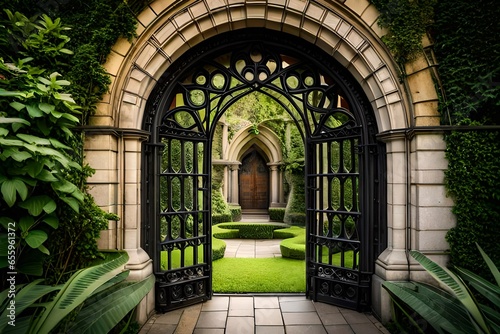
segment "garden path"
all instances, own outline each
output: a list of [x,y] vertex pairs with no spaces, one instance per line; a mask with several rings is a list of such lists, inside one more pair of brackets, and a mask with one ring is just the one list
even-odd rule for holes
[[[376,318],[369,313],[362,313],[308,300],[303,294],[241,294],[229,295],[215,294],[210,301],[162,314],[154,314],[141,329],[139,334],[273,334],[327,334],[331,333],[340,334],[390,334]],[[225,257],[281,257],[279,246],[281,239],[263,240],[237,239],[223,239],[227,243]],[[268,221],[268,217],[244,217],[241,221]]]

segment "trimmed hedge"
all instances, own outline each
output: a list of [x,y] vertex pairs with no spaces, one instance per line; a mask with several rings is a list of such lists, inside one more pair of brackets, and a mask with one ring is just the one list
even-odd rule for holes
[[239,206],[231,206],[230,204],[229,208],[231,212],[232,219],[231,221],[233,222],[240,221],[242,216],[241,207]]
[[215,226],[213,226],[212,231],[214,237],[219,238],[230,238],[253,239],[273,239],[273,234],[274,230],[283,228],[282,225],[271,224],[253,223],[234,223],[221,223]]
[[305,229],[300,227],[295,226],[289,228],[280,230],[276,230],[274,234],[276,238],[282,238],[286,239],[280,243],[280,249],[282,257],[302,260],[305,259],[305,246],[306,240],[305,233]]
[[222,240],[212,237],[212,260],[214,261],[223,258],[225,253],[226,247],[226,243]]
[[269,211],[269,217],[271,221],[274,221],[283,222],[283,221],[285,214],[286,209],[284,208],[269,208],[268,213]]

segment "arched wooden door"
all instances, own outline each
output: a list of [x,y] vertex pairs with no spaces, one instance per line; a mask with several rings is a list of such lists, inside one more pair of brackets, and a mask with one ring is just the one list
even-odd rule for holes
[[257,210],[268,209],[269,205],[269,170],[264,159],[256,150],[253,150],[242,159],[242,163],[239,170],[239,202],[242,210]]
[[292,36],[263,30],[244,30],[218,36],[188,51],[183,58],[169,66],[152,94],[144,122],[144,129],[150,133],[150,139],[145,145],[143,192],[143,247],[152,258],[156,280],[156,308],[164,311],[211,298],[211,164],[212,140],[218,120],[228,108],[246,94],[257,91],[274,99],[294,121],[305,144],[306,224],[306,286],[308,298],[360,310],[370,307],[371,280],[375,259],[385,247],[384,185],[383,146],[374,139],[377,130],[371,107],[356,81],[333,59],[314,46]]

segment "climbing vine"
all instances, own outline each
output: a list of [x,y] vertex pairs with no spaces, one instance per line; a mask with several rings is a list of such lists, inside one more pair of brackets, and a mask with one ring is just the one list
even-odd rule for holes
[[370,0],[376,6],[380,13],[378,20],[379,27],[388,29],[387,34],[382,37],[382,39],[394,56],[401,69],[403,69],[405,64],[416,57],[422,50],[422,38],[428,32],[429,28],[433,21],[433,8],[438,0]]
[[[497,1],[485,0],[477,2],[441,0],[436,5],[436,21],[434,27],[435,52],[439,63],[439,72],[445,94],[439,107],[444,118],[453,125],[481,127],[500,125],[500,42],[497,37],[500,33],[498,21],[500,10]],[[489,273],[475,247],[475,241],[490,255],[495,263],[500,264],[498,241],[500,234],[500,130],[477,130],[469,128],[464,131],[456,131],[444,136],[447,144],[446,154],[449,164],[446,173],[446,186],[455,203],[453,210],[456,216],[457,224],[447,234],[452,262],[486,277]]]

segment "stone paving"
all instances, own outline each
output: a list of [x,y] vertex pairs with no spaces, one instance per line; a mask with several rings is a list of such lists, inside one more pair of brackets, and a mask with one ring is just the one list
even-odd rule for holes
[[386,334],[390,333],[372,315],[345,309],[322,303],[316,303],[307,299],[302,295],[282,295],[278,296],[260,295],[215,295],[212,299],[202,304],[192,306],[162,314],[155,314],[141,329],[140,334],[248,334],[305,334],[330,334]]
[[[305,295],[283,294],[277,295],[259,294],[216,295],[207,302],[162,314],[154,314],[141,329],[140,334],[247,334],[285,334],[318,334],[323,333],[348,334],[385,334],[389,333],[375,317],[368,313],[361,313],[306,299]],[[281,256],[279,249],[279,240],[254,240],[232,239],[227,241],[225,257],[272,257]]]

